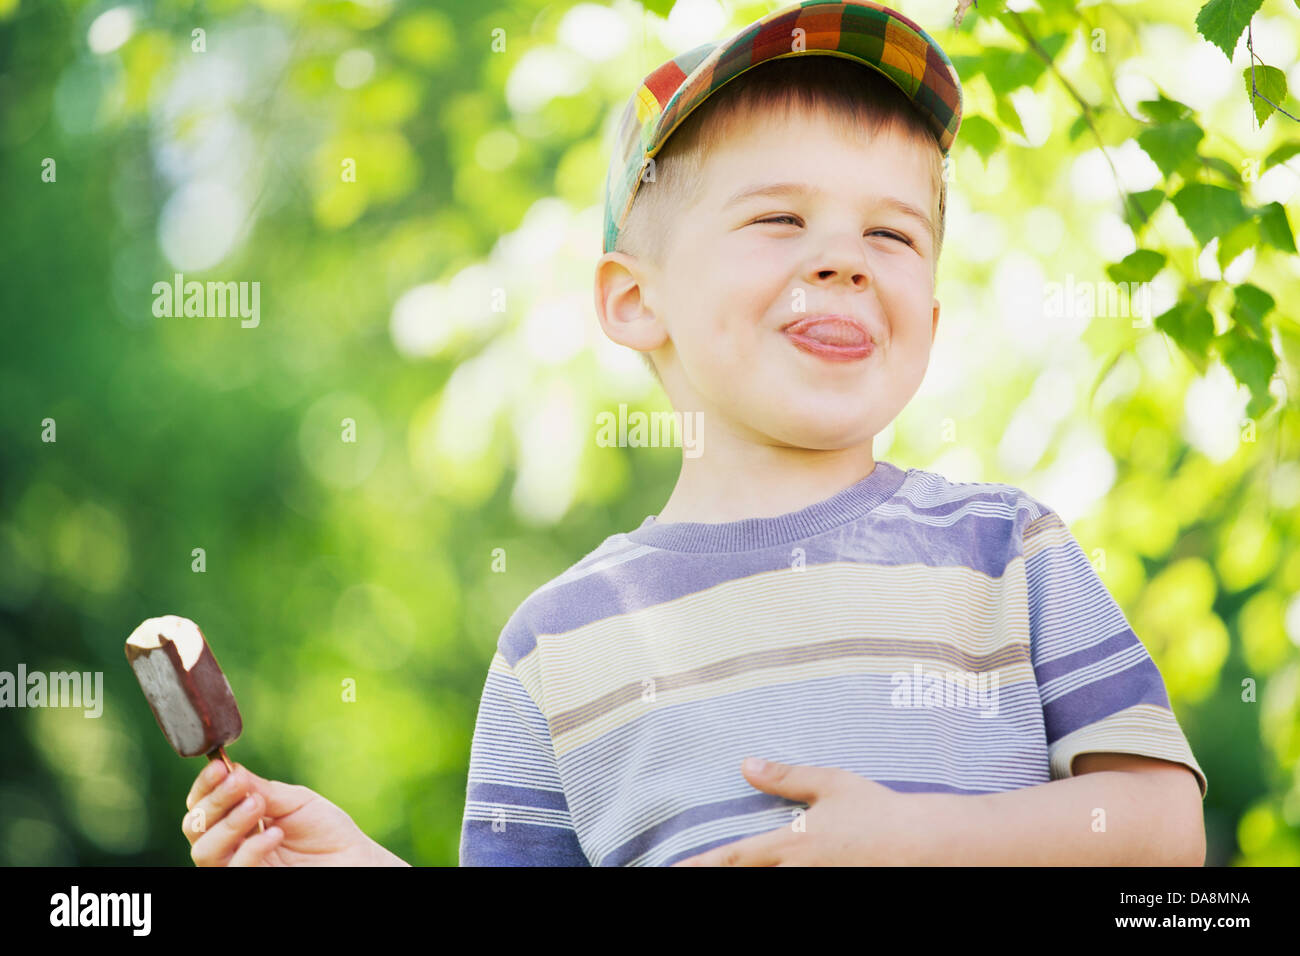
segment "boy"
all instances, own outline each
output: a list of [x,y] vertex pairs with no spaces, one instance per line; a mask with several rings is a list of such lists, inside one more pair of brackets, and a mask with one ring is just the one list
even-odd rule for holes
[[[526,599],[504,626],[486,681],[473,740],[460,850],[462,865],[869,864],[1203,864],[1205,779],[1173,714],[1158,670],[1057,513],[1010,485],[950,483],[940,475],[872,459],[872,442],[920,387],[940,314],[933,294],[946,200],[941,165],[960,123],[961,92],[948,58],[915,24],[888,8],[865,3],[806,3],[769,14],[726,43],[685,53],[652,73],[626,110],[606,187],[605,254],[597,264],[596,309],[609,338],[647,354],[676,411],[703,420],[702,455],[683,458],[679,480],[661,513],[602,545]],[[212,763],[198,777],[186,805],[210,822],[206,835],[185,828],[198,864],[402,863],[359,831],[344,812],[311,792]],[[767,770],[741,769],[743,757],[768,757]],[[274,818],[265,835],[253,830],[260,815]],[[250,790],[252,804],[224,815]]]
[[[1203,775],[1173,715],[1158,671],[1060,518],[1044,504],[1005,484],[952,484],[938,475],[872,460],[872,442],[920,387],[940,313],[933,295],[944,204],[942,162],[960,122],[960,89],[947,57],[914,23],[874,3],[809,3],[771,13],[726,43],[693,50],[653,72],[627,108],[607,186],[605,253],[597,266],[596,311],[609,338],[648,355],[676,411],[703,421],[703,455],[683,458],[679,480],[660,515],[613,537],[525,601],[506,624],[486,683],[474,740],[461,848],[461,864],[878,863],[1203,864]],[[763,774],[741,770],[747,755],[780,762]]]

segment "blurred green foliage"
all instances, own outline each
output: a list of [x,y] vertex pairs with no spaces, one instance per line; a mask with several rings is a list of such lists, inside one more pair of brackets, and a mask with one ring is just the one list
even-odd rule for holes
[[[703,36],[670,47],[662,30],[671,2],[613,7],[528,0],[499,5],[215,0],[102,3],[0,0],[0,252],[4,330],[0,386],[0,669],[103,671],[106,701],[101,719],[62,709],[0,711],[0,864],[189,863],[180,827],[186,791],[204,761],[177,758],[158,731],[123,657],[122,640],[142,618],[176,612],[201,623],[239,698],[246,731],[231,755],[265,776],[310,786],[344,808],[367,833],[412,863],[455,863],[473,718],[498,632],[520,601],[612,533],[634,527],[664,502],[676,473],[676,449],[597,448],[593,415],[622,401],[667,409],[633,357],[602,343],[590,304],[610,122],[645,73]],[[966,91],[966,115],[954,154],[953,217],[937,290],[960,358],[934,367],[922,393],[877,445],[876,457],[1040,490],[1100,448],[1107,489],[1071,525],[1164,674],[1176,710],[1208,779],[1209,864],[1300,864],[1300,468],[1296,459],[1297,267],[1293,232],[1300,125],[1248,97],[1220,9],[1210,9],[1211,48],[1184,3],[1090,4],[1050,0],[1016,14],[992,0],[951,27],[951,3],[900,4],[952,53]],[[1005,315],[1007,301],[1042,305],[1041,286],[1071,272],[1083,281],[1160,282],[1163,307],[1146,326],[1104,317],[1033,347],[1039,317]],[[153,284],[185,279],[260,283],[260,321],[155,315]],[[1202,48],[1222,60],[1233,85],[1198,109],[1165,94],[1179,63],[1167,51]],[[1256,45],[1296,52],[1300,23],[1291,4],[1269,3],[1253,23]],[[710,38],[768,12],[770,4],[732,3]],[[1113,177],[1111,196],[1097,200],[1070,187],[1090,167]],[[1258,81],[1297,114],[1278,61]],[[1042,442],[1038,455],[1006,454],[1023,421]],[[959,423],[961,442],[942,440],[939,420]],[[1026,420],[1048,390],[1056,413]],[[1226,414],[1230,448],[1209,435]]]

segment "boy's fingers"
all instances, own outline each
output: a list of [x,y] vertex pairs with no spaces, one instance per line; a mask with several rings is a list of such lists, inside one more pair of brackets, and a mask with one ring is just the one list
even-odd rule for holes
[[206,832],[206,817],[200,809],[192,811],[187,811],[182,820],[182,830],[188,842],[192,845]]
[[198,802],[215,786],[225,778],[227,772],[223,762],[218,759],[210,762],[197,776],[189,791],[186,801],[187,809],[192,810]]
[[195,844],[225,816],[227,812],[253,790],[248,779],[248,773],[237,768],[233,774],[227,773],[222,766],[221,771],[224,776],[220,783],[195,803],[183,818],[183,832],[191,844]]
[[[182,829],[191,845],[196,844],[248,795],[255,793],[260,797],[263,815],[270,821],[290,815],[309,802],[315,795],[310,789],[263,778],[239,764],[233,764],[230,772],[219,761],[215,761],[201,772],[187,800],[188,809],[182,820]],[[214,856],[206,843],[201,851],[207,856]],[[256,827],[256,817],[251,824]],[[219,782],[212,786],[213,779]]]
[[229,866],[257,866],[262,864],[266,855],[279,844],[283,836],[283,831],[277,827],[271,827],[263,833],[245,839],[230,861]]
[[[229,785],[237,788],[238,794],[255,791],[261,793],[267,805],[268,815],[280,817],[293,813],[309,802],[315,795],[310,789],[299,785],[293,785],[261,777],[240,763],[233,763],[233,776],[238,782]],[[187,800],[187,807],[193,810],[209,792],[221,793],[221,786],[227,778],[227,772],[218,760],[205,769],[196,782],[195,789],[202,789],[204,775],[211,774],[207,787],[197,794],[192,790],[193,801]],[[218,809],[223,808],[228,802],[224,798],[218,801]],[[211,808],[206,811],[210,819],[214,816]]]
[[292,812],[305,803],[312,794],[306,788],[286,784],[257,775],[242,764],[234,763],[232,775],[239,781],[236,785],[241,793],[255,792],[260,793],[267,806],[267,813],[276,816],[282,816]]
[[265,802],[267,796],[265,788],[259,784],[259,779],[240,766],[236,766],[233,773],[228,774],[223,781],[197,803],[196,809],[201,808],[206,815],[207,828],[210,828],[230,810],[250,793],[258,793]]
[[304,786],[283,783],[279,781],[258,779],[260,785],[259,790],[266,799],[268,813],[278,818],[290,815],[311,801],[316,795],[313,791]]
[[240,841],[258,821],[264,802],[260,794],[253,793],[213,825],[194,842],[191,852],[191,858],[199,866],[219,865],[233,853]]

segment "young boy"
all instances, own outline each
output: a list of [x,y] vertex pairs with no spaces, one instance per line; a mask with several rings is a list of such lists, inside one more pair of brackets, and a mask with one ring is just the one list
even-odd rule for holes
[[[872,442],[919,388],[940,317],[933,291],[945,211],[942,163],[960,123],[960,85],[947,57],[913,22],[875,3],[806,3],[769,14],[729,41],[678,56],[651,74],[626,109],[606,188],[605,254],[596,267],[596,309],[607,336],[648,356],[676,411],[702,423],[702,455],[683,458],[679,480],[660,514],[604,543],[526,599],[505,625],[485,685],[473,742],[460,853],[462,865],[867,864],[1203,864],[1205,851],[1201,804],[1207,783],[1170,708],[1160,673],[1057,513],[1006,484],[949,482],[940,475],[872,459]],[[741,769],[748,756],[779,762],[760,773]]]
[[[472,745],[460,851],[462,865],[867,864],[1203,864],[1205,779],[1174,716],[1156,667],[1057,513],[1006,484],[949,482],[940,475],[872,459],[872,443],[921,385],[940,311],[933,294],[945,204],[942,163],[961,121],[961,91],[947,56],[915,24],[888,8],[861,3],[808,3],[769,14],[724,44],[691,50],[652,72],[627,108],[606,187],[605,253],[596,267],[596,311],[610,339],[647,354],[675,409],[704,427],[661,514],[611,538],[525,600],[505,625],[484,688]],[[183,825],[198,865],[403,864],[317,793],[211,762],[193,784]],[[746,756],[778,762],[761,771],[740,768]]]

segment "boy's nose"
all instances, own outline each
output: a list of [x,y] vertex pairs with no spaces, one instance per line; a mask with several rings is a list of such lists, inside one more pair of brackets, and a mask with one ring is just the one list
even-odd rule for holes
[[815,272],[817,283],[821,285],[842,283],[857,288],[865,288],[872,284],[874,277],[865,263],[847,263],[827,266],[823,260],[823,265]]
[[818,282],[824,284],[838,280],[844,280],[856,287],[870,284],[874,277],[871,272],[863,239],[845,236],[829,240],[813,262],[815,275]]
[[824,281],[840,276],[850,277],[854,284],[864,284],[868,282],[870,278],[869,274],[865,271],[859,271],[852,269],[844,269],[840,270],[832,269],[825,269],[818,272],[818,278]]

